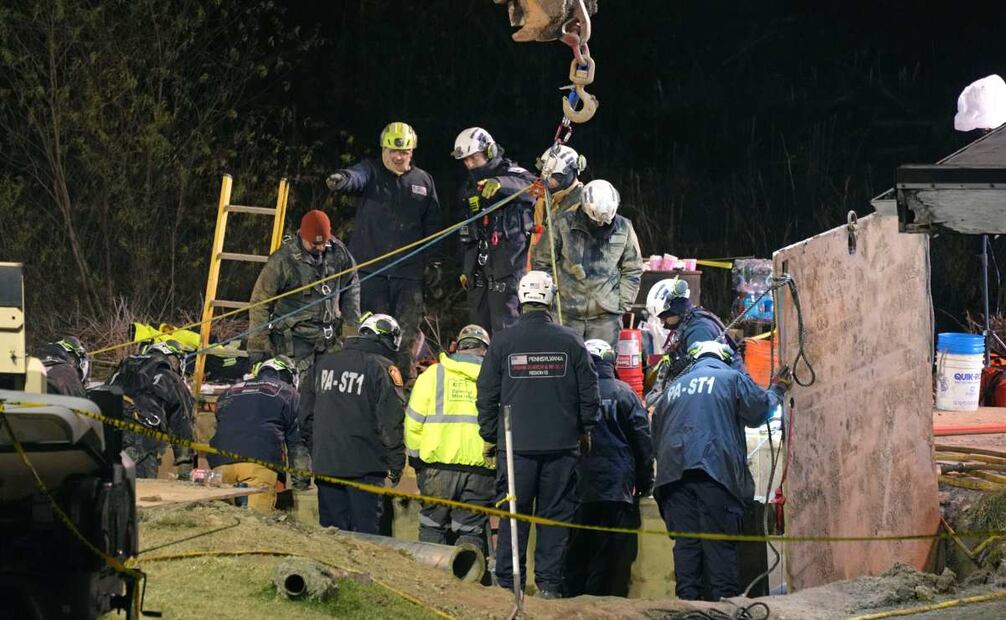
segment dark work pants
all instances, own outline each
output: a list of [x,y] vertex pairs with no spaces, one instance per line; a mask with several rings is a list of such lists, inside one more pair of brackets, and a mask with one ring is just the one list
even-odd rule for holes
[[[705,533],[740,534],[744,509],[742,503],[702,470],[686,470],[681,480],[659,487],[655,494],[659,499],[661,512],[669,531]],[[677,598],[688,600],[699,600],[704,597],[708,600],[716,601],[741,594],[738,549],[737,542],[677,538],[674,544],[674,562]]]
[[[319,519],[321,527],[336,527],[342,530],[374,534],[379,534],[378,527],[382,511],[382,496],[342,485],[316,481],[318,487]],[[357,482],[379,486],[383,485],[384,477],[379,475],[369,475],[358,478],[347,478]]]
[[519,315],[517,295],[517,278],[512,276],[501,280],[490,282],[480,274],[474,277],[466,293],[469,306],[470,323],[479,325],[494,334],[515,323]]
[[[571,597],[585,594],[599,596],[628,596],[631,568],[638,552],[638,536],[634,535],[583,530],[572,530],[566,561],[565,596]],[[605,501],[584,503],[580,505],[576,512],[575,522],[580,524],[629,529],[638,529],[641,523],[638,505],[624,502]]]
[[[430,504],[421,506],[419,520],[419,541],[449,545],[465,543],[473,545],[486,553],[488,549],[487,538],[488,516],[446,506]],[[445,469],[434,466],[426,466],[417,473],[417,483],[421,494],[487,507],[492,505],[495,488],[495,478],[488,473],[482,473]]]
[[[361,312],[390,315],[398,322],[402,331],[402,339],[396,362],[406,381],[415,377],[415,362],[412,350],[418,334],[419,326],[425,311],[421,281],[411,279],[391,277],[384,274],[378,274],[361,281]],[[361,279],[369,274],[361,273]]]
[[[514,468],[517,512],[523,514],[532,514],[545,518],[568,522],[574,517],[576,506],[576,465],[578,457],[576,451],[554,453],[514,455]],[[535,582],[539,590],[562,593],[564,588],[564,559],[569,533],[569,528],[536,525]],[[496,551],[496,574],[499,585],[508,590],[513,590],[513,580],[510,519],[500,519]],[[530,523],[518,520],[519,556],[521,588],[526,584],[526,555]],[[496,485],[497,501],[508,496],[506,456],[501,449],[498,456]],[[503,504],[501,508],[506,511],[509,505]]]

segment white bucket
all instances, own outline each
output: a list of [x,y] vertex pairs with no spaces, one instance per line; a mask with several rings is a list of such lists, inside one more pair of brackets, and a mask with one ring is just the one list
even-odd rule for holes
[[976,411],[979,405],[981,376],[983,369],[983,354],[957,354],[937,351],[937,378],[936,409],[951,411]]

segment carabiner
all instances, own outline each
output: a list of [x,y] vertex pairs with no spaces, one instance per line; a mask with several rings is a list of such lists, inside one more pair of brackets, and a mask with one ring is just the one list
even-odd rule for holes
[[574,85],[573,90],[576,96],[580,100],[581,104],[579,111],[574,109],[569,96],[562,98],[562,105],[564,116],[574,123],[580,124],[589,121],[595,114],[599,103],[596,97],[586,92],[583,86],[579,85]]

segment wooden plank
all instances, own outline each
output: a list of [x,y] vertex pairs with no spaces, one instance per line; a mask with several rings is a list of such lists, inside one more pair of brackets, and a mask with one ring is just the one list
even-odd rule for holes
[[230,486],[217,487],[207,486],[185,481],[158,479],[136,479],[136,485],[137,507],[144,508],[173,504],[180,504],[238,498],[263,492],[261,488],[242,488]]
[[[931,342],[928,237],[899,233],[896,219],[872,215],[858,219],[855,253],[850,255],[848,234],[844,225],[775,253],[775,272],[790,272],[798,286],[805,328],[805,353],[816,369],[816,381],[811,387],[794,386],[791,396],[795,404],[791,434],[791,464],[787,479],[786,532],[793,535],[860,536],[935,533],[939,526],[937,470],[933,461]],[[788,582],[793,591],[862,575],[882,573],[898,561],[925,568],[933,541],[919,540],[854,543],[810,543],[786,545]],[[780,304],[782,356],[790,365],[798,352],[797,319],[792,297],[787,291]],[[797,376],[806,380],[808,372],[802,364],[796,367]]]

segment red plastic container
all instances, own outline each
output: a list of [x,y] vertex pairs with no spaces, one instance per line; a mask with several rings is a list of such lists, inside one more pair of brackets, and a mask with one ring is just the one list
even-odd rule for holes
[[616,357],[615,370],[618,378],[630,385],[641,399],[643,396],[644,378],[642,358],[642,332],[637,329],[620,329],[616,350]]

